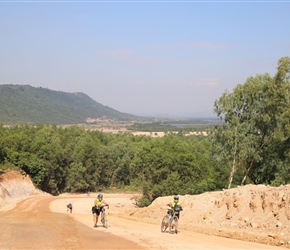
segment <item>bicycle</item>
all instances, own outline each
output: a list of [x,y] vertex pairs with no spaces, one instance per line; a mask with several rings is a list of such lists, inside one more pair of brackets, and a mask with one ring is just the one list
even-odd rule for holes
[[[107,216],[105,211],[105,207],[104,205],[101,209],[101,221],[102,225],[104,228],[108,228],[108,221]],[[108,208],[109,210],[109,206],[107,206]]]
[[178,218],[176,214],[179,211],[174,211],[171,207],[167,207],[167,213],[163,218],[161,224],[161,232],[165,232],[167,228],[169,229],[169,233],[176,233],[177,235],[178,231],[177,229],[178,227]]

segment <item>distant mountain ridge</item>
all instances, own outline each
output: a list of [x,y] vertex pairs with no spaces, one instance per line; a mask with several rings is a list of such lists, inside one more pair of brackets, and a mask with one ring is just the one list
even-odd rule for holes
[[142,119],[142,117],[120,112],[107,106],[105,106],[95,101],[86,94],[80,92],[76,93],[69,93],[60,91],[56,91],[40,87],[33,87],[29,85],[19,85],[8,84],[4,85],[0,85],[0,123],[5,124],[21,124],[25,123],[32,124],[69,124],[84,123],[89,118],[104,118],[125,121]]

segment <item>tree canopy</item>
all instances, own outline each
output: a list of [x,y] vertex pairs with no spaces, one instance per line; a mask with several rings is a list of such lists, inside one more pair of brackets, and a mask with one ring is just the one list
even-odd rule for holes
[[276,74],[273,78],[269,74],[259,75],[253,77],[249,77],[244,84],[240,84],[235,87],[232,93],[226,91],[214,104],[215,111],[219,118],[224,120],[224,124],[215,128],[211,136],[213,144],[215,159],[223,163],[230,171],[228,187],[231,187],[235,174],[241,185],[246,184],[249,177],[251,183],[260,184],[284,184],[289,183],[290,179],[289,155],[290,129],[290,104],[289,100],[290,90],[290,83],[289,79],[290,67],[290,57],[284,57],[279,60]]
[[168,133],[165,137],[155,138],[143,135],[135,136],[130,133],[118,134],[104,133],[100,131],[89,131],[81,127],[73,126],[62,128],[51,125],[44,125],[32,126],[24,125],[7,128],[3,126],[0,127],[0,165],[4,168],[14,167],[23,170],[31,176],[35,184],[44,191],[54,194],[65,192],[76,192],[99,191],[114,187],[142,191],[149,203],[159,196],[175,193],[182,194],[195,194],[211,190],[223,189],[225,183],[219,177],[224,175],[220,173],[221,168],[214,164],[209,155],[211,144],[205,136],[185,136],[180,133]]

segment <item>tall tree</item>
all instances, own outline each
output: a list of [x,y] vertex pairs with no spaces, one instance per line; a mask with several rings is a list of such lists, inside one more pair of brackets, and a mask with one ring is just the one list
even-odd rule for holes
[[[265,165],[265,160],[269,154],[278,156],[282,152],[273,154],[276,149],[269,146],[277,144],[277,140],[281,142],[289,140],[289,100],[290,87],[289,82],[290,62],[288,57],[279,59],[276,76],[272,78],[269,74],[259,75],[253,77],[249,77],[245,83],[237,85],[234,89],[232,93],[225,92],[218,101],[217,99],[214,105],[216,114],[225,121],[223,126],[216,128],[211,136],[214,143],[214,148],[218,154],[217,159],[227,162],[227,166],[231,161],[231,167],[228,188],[230,188],[236,171],[239,170],[243,171],[243,176],[241,182],[242,186],[244,184],[251,171],[255,171]],[[265,178],[264,181],[270,182],[273,180]],[[257,179],[250,179],[255,183]],[[273,173],[276,170],[272,169]]]

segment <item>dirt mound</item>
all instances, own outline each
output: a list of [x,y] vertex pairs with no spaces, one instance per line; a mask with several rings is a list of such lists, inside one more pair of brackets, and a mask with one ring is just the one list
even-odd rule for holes
[[[188,195],[180,196],[180,201],[182,202],[184,210],[181,215],[180,222],[180,228],[226,237],[275,245],[284,245],[290,247],[290,185],[277,187],[273,187],[262,185],[248,185],[223,191],[213,192],[209,192],[198,195]],[[128,217],[134,220],[141,220],[145,222],[153,223],[163,217],[166,212],[166,204],[172,200],[172,196],[157,198],[148,208],[144,208],[132,211]]]
[[1,170],[0,173],[0,208],[9,204],[13,204],[17,201],[28,197],[29,196],[39,195],[39,194],[43,195],[47,193],[45,193],[41,191],[36,188],[35,187],[29,176],[23,172],[13,171],[8,171],[6,172]]

